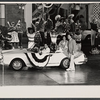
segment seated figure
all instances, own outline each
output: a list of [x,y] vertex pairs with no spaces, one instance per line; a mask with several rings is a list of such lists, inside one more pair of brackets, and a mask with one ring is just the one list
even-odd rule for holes
[[44,54],[45,53],[50,53],[50,49],[46,43],[44,46],[44,49],[41,51],[40,52]]
[[64,34],[63,38],[64,39],[60,41],[59,45],[58,49],[59,47],[60,52],[64,52],[65,55],[69,54],[68,53],[68,41],[66,40],[66,36]]

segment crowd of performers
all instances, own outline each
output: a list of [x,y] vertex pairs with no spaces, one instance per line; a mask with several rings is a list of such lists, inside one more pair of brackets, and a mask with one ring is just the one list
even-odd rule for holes
[[[50,52],[54,52],[58,51],[63,52],[66,56],[70,58],[70,67],[66,70],[75,70],[74,63],[74,55],[79,51],[81,51],[81,33],[83,30],[81,28],[81,22],[80,24],[79,20],[75,23],[73,19],[74,15],[75,14],[70,14],[67,19],[62,17],[59,15],[58,14],[55,18],[55,25],[53,25],[53,21],[50,19],[50,15],[47,19],[47,21],[43,21],[43,19],[42,19],[39,21],[35,21],[32,23],[32,27],[30,27],[27,29],[28,43],[28,48],[29,50],[33,50],[34,52],[38,52],[40,53],[41,51]],[[43,24],[40,24],[41,23]],[[83,26],[83,23],[82,24]]]
[[[11,24],[8,22],[7,21],[8,27],[8,28],[2,26],[1,28],[0,26],[0,47],[2,47],[2,49],[14,49],[15,47],[18,48],[22,48],[22,40],[23,32],[21,27],[20,20],[16,23],[18,24],[15,24],[15,22],[11,22]],[[4,29],[2,32],[3,27]]]
[[[74,63],[74,55],[79,51],[81,51],[81,41],[82,33],[86,28],[87,27],[84,18],[82,19],[78,19],[76,22],[73,20],[74,14],[70,14],[68,17],[68,18],[61,17],[61,15],[59,15],[55,16],[55,25],[53,22],[50,18],[50,16],[48,16],[47,20],[45,20],[42,18],[37,18],[37,19],[32,21],[32,23],[31,27],[28,27],[26,32],[28,40],[28,50],[30,50],[37,53],[37,52],[41,53],[46,52],[54,52],[58,50],[58,51],[63,52],[66,56],[70,58],[70,66],[68,70],[75,70]],[[9,41],[12,45],[12,49],[14,49],[16,45],[18,48],[22,48],[23,47],[22,42],[23,31],[21,29],[21,25],[19,20],[16,26],[14,22],[11,23],[11,26],[9,22],[8,21],[9,28],[8,37],[4,38],[1,33],[2,33],[0,30],[0,37],[5,40],[9,40]],[[97,26],[95,18],[91,23],[91,47],[92,47],[91,51],[92,53],[95,48],[95,39],[97,31]],[[6,45],[5,47],[7,47]],[[9,37],[10,36],[12,37]]]
[[[73,20],[74,14],[70,14],[68,17],[68,18],[61,17],[61,15],[59,15],[55,16],[55,24],[52,23],[54,22],[50,19],[50,15],[45,22],[44,19],[36,20],[38,21],[33,21],[32,26],[30,29],[29,27],[27,31],[28,41],[29,39],[28,45],[28,49],[30,49],[36,52],[42,52],[40,51],[50,52],[54,52],[58,50],[58,51],[63,52],[66,56],[70,58],[70,67],[66,70],[75,70],[74,63],[74,57],[77,52],[80,52],[82,47],[81,45],[82,33],[87,29],[87,25],[84,18],[81,19],[81,18],[76,21]],[[92,19],[90,23],[91,27],[91,49],[90,53],[94,55],[96,50],[96,53],[99,52],[99,51],[95,42],[95,39],[97,35],[99,28],[99,23],[95,23],[98,22],[96,19]],[[43,47],[45,48],[42,48]]]
[[[56,43],[58,47],[59,44],[61,44],[60,41],[63,40],[63,34],[65,37],[67,42],[68,40],[67,35],[70,34],[71,34],[73,38],[74,38],[77,43],[78,49],[81,50],[81,32],[82,32],[80,23],[79,22],[78,20],[76,23],[75,23],[73,19],[74,15],[72,14],[68,16],[68,19],[66,19],[62,17],[59,15],[58,14],[55,18],[56,23],[55,21],[55,25],[53,25],[53,21],[48,17],[47,21],[44,21],[44,23],[42,23],[43,21],[42,19],[41,22],[35,21],[37,22],[33,22],[32,27],[29,27],[27,30],[27,34],[29,42],[28,41],[28,46],[29,50],[31,47],[32,49],[34,45],[37,45],[39,47],[45,45],[43,44],[47,44],[52,50],[53,43]],[[55,39],[54,41],[54,37],[56,37]],[[40,24],[41,23],[43,24]],[[55,46],[56,48],[56,45]]]

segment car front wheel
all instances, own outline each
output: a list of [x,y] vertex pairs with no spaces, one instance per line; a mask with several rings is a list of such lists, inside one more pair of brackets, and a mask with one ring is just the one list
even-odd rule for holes
[[16,59],[12,61],[10,65],[12,69],[18,71],[22,69],[23,67],[23,61],[19,59]]
[[69,59],[68,58],[64,58],[61,62],[60,66],[64,69],[68,69],[69,67]]

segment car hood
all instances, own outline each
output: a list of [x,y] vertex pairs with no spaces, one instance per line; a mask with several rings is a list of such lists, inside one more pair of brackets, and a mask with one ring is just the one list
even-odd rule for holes
[[24,53],[28,52],[27,49],[13,49],[9,50],[2,50],[3,55],[4,54],[9,53],[11,54],[12,53]]

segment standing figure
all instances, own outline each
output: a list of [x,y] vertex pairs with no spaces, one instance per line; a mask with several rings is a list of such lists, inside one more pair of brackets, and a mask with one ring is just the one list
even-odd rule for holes
[[3,48],[4,44],[3,40],[5,40],[4,36],[2,35],[2,31],[0,29],[0,47]]
[[96,33],[98,32],[97,25],[97,19],[93,19],[91,23],[90,22],[91,28],[91,54],[95,49],[95,43]]
[[57,28],[61,23],[60,22],[61,16],[59,15],[58,14],[55,18],[56,23],[55,24],[55,30],[57,30]]
[[39,31],[38,31],[36,32],[35,33],[34,39],[35,47],[36,45],[39,49],[40,48],[40,44],[42,40],[41,35]]
[[47,31],[47,29],[44,33],[44,35],[42,41],[43,39],[43,44],[46,44],[50,47],[51,42],[50,31]]
[[22,41],[23,31],[21,29],[21,25],[18,23],[16,27],[17,29],[19,40],[19,46],[17,47],[22,48]]
[[18,48],[19,41],[18,34],[16,31],[12,31],[12,32],[7,33],[10,34],[12,38],[12,40],[10,42],[12,43],[13,49],[17,47]]
[[18,35],[14,21],[13,23],[12,21],[10,26],[10,23],[8,21],[9,29],[9,33],[7,34],[10,34],[12,38],[12,40],[10,42],[12,43],[13,49],[17,46],[18,48],[19,40]]
[[33,28],[29,27],[27,31],[28,43],[28,49],[32,49],[35,45],[34,41],[35,31]]
[[74,60],[74,56],[77,51],[77,47],[76,42],[72,37],[72,34],[68,34],[68,41],[69,39],[68,44],[68,51],[70,60],[70,64],[68,69],[66,70],[75,70]]
[[64,29],[63,30],[63,26],[61,22],[62,20],[61,21],[61,16],[59,15],[58,14],[55,18],[56,23],[55,24],[55,30],[58,34],[63,33]]
[[70,25],[70,28],[69,33],[70,31],[73,35],[75,32],[75,25],[76,27],[74,20],[73,21],[74,14],[70,14],[68,17],[68,21]]

